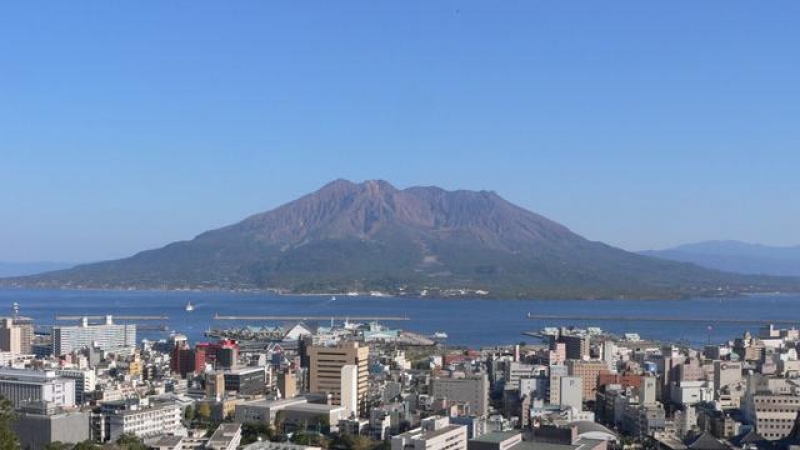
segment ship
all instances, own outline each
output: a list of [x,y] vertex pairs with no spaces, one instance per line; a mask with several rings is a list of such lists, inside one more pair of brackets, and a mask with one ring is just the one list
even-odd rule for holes
[[194,311],[194,307],[191,302],[192,301],[188,301],[185,307],[185,311],[189,312]]
[[448,334],[445,332],[438,331],[440,332],[436,332],[433,334],[433,338],[439,340],[448,338]]

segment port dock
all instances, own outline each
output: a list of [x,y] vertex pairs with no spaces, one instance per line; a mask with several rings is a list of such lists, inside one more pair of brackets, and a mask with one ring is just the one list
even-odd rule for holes
[[304,316],[298,315],[222,315],[216,314],[213,320],[248,321],[298,321],[313,320],[326,321],[331,320],[342,321],[346,320],[351,321],[407,321],[412,320],[407,316],[347,316],[325,315],[308,315]]
[[702,323],[706,324],[715,323],[746,324],[755,324],[795,325],[800,324],[800,321],[794,320],[776,319],[772,320],[762,319],[709,318],[693,318],[662,316],[624,316],[590,315],[556,315],[536,314],[528,313],[527,318],[533,320],[562,321],[597,321],[638,322],[683,322]]

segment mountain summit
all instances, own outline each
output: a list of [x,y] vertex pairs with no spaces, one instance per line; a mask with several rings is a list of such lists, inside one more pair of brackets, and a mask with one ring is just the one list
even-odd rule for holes
[[256,214],[238,223],[200,234],[192,240],[173,243],[159,249],[146,251],[125,259],[96,263],[47,274],[3,280],[1,284],[32,287],[262,289],[276,289],[288,292],[351,292],[380,291],[394,294],[429,295],[484,295],[513,298],[662,298],[768,289],[795,289],[800,283],[792,279],[735,275],[706,269],[691,264],[662,260],[632,253],[583,238],[562,225],[512,204],[492,191],[445,190],[437,187],[413,187],[399,190],[386,181],[374,180],[358,183],[337,179],[315,192],[267,212]]

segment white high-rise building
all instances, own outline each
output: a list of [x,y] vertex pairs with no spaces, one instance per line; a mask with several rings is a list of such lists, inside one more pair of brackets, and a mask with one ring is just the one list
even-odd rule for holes
[[358,365],[343,365],[341,371],[341,404],[345,409],[345,417],[349,418],[354,415],[358,416]]
[[559,384],[560,397],[559,401],[561,407],[570,407],[577,411],[582,411],[583,399],[583,383],[581,377],[575,376],[564,376],[559,378]]
[[53,351],[55,355],[60,356],[94,345],[104,350],[127,347],[136,347],[136,324],[113,324],[113,316],[107,316],[104,324],[89,324],[86,317],[82,318],[80,326],[53,326]]

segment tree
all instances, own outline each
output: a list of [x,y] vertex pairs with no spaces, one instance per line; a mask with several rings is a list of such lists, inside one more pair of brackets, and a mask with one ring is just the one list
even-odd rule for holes
[[44,446],[44,450],[71,450],[73,449],[73,445],[59,441],[55,441],[49,443]]
[[195,416],[195,409],[193,405],[188,405],[185,410],[184,412],[184,416],[187,421],[190,421],[194,420]]
[[75,445],[72,450],[97,450],[99,447],[96,443],[90,440],[87,440],[80,442]]
[[12,424],[16,416],[13,403],[4,397],[0,396],[0,450],[15,450],[19,448],[19,440],[17,435],[12,431]]
[[205,421],[209,420],[212,413],[210,404],[206,402],[202,402],[197,408],[196,415],[201,419]]
[[146,450],[147,447],[144,445],[140,438],[133,434],[126,433],[121,435],[116,441],[116,445],[120,448],[130,450]]

